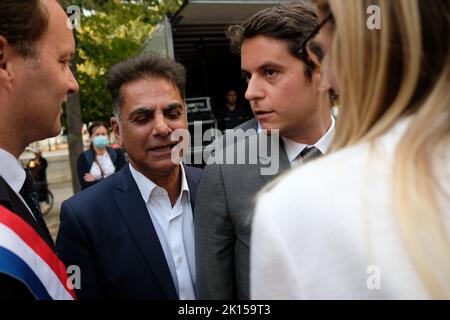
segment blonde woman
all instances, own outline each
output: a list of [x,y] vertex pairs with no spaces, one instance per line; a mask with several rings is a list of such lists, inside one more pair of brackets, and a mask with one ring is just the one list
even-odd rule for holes
[[[259,197],[253,222],[251,254],[251,298],[259,299],[450,299],[450,72],[450,2],[446,0],[433,1],[417,0],[376,1],[354,0],[330,0],[330,12],[321,27],[331,29],[330,48],[327,53],[331,66],[330,73],[340,94],[341,105],[332,154],[294,171]],[[371,4],[380,9],[381,29],[368,29],[366,22],[370,16],[366,12]],[[320,32],[322,43],[327,43],[326,34]]]

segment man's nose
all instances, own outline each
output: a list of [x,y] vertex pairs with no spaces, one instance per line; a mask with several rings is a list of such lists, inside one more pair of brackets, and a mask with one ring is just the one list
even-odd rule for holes
[[248,81],[247,89],[245,93],[245,98],[250,101],[256,100],[257,99],[261,99],[263,96],[263,91],[261,87],[259,79],[255,76],[251,77]]
[[68,82],[69,82],[68,92],[69,94],[78,92],[79,90],[79,85],[73,74],[71,70],[69,70]]
[[154,119],[153,126],[153,134],[156,136],[167,137],[172,131],[172,130],[167,122],[167,121],[163,114],[157,114]]

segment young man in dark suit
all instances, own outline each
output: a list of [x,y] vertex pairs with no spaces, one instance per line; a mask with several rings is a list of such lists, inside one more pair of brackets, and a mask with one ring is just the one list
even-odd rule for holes
[[0,299],[62,299],[69,298],[63,283],[53,276],[67,277],[65,268],[56,256],[53,242],[38,207],[30,176],[24,171],[18,159],[27,145],[33,142],[58,135],[61,130],[60,117],[62,113],[62,105],[67,99],[68,94],[78,90],[78,85],[70,69],[69,63],[75,51],[75,44],[71,28],[67,28],[67,15],[56,0],[43,1],[39,0],[1,0],[0,6],[0,204]]
[[172,141],[172,134],[180,129],[188,133],[187,114],[184,100],[185,72],[183,67],[172,60],[149,54],[144,54],[119,63],[110,72],[108,84],[112,97],[115,118],[111,121],[115,132],[128,154],[129,164],[120,171],[76,195],[63,203],[61,211],[61,223],[57,241],[57,249],[63,261],[70,265],[78,265],[81,270],[81,287],[76,290],[79,299],[154,299],[158,300],[195,299],[195,256],[193,210],[197,186],[201,173],[200,169],[188,167],[172,158],[172,154],[180,146],[180,140]]

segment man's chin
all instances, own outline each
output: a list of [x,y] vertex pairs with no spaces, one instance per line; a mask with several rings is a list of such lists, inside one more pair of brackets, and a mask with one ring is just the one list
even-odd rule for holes
[[60,125],[52,128],[48,128],[47,130],[41,130],[40,132],[41,134],[37,137],[35,137],[33,142],[36,141],[44,140],[45,139],[57,137],[61,132],[61,127]]
[[162,160],[155,163],[154,163],[153,167],[154,166],[156,170],[161,171],[161,173],[169,173],[176,169],[179,165],[181,163],[174,163],[170,158],[168,159]]
[[56,136],[60,135],[62,127],[61,129],[61,126],[57,126],[59,127],[54,128],[50,137],[58,137]]

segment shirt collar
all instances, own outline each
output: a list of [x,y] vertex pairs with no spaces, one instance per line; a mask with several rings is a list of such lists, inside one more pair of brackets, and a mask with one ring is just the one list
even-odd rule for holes
[[5,150],[0,148],[0,164],[1,162],[0,171],[0,175],[13,190],[17,193],[19,193],[25,181],[26,174],[19,160],[11,154]]
[[180,164],[181,168],[182,179],[181,184],[181,193],[183,194],[187,194],[188,200],[189,202],[190,200],[190,192],[186,176],[184,166],[183,164]]
[[257,122],[257,126],[256,130],[257,134],[261,133],[262,129],[260,124],[261,123]]
[[[154,182],[135,169],[130,162],[129,167],[132,175],[137,185],[143,199],[146,204],[150,200],[150,196],[153,190],[158,187]],[[185,173],[184,167],[181,163],[181,195],[187,194],[188,199],[190,202],[190,192]]]
[[[320,150],[322,154],[326,154],[327,151],[333,139],[335,131],[335,119],[331,115],[331,125],[327,131],[313,146]],[[293,162],[296,158],[305,147],[310,147],[310,145],[299,143],[287,138],[282,137],[284,144],[285,149],[289,162]]]

